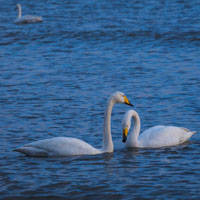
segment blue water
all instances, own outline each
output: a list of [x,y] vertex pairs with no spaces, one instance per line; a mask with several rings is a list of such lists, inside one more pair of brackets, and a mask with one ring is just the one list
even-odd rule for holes
[[[1,0],[0,25],[0,170],[0,198],[5,199],[72,199],[199,199],[200,176],[200,81],[200,8],[198,0],[185,1],[131,0],[126,1],[112,0],[108,1],[104,0],[46,1],[29,1],[21,0],[23,14],[43,16],[43,23],[37,24],[15,25],[14,21],[17,15],[15,8],[16,0],[9,1]],[[122,105],[116,105],[113,110],[112,117],[112,135],[115,148],[114,153],[94,156],[81,156],[58,158],[43,158],[27,157],[12,150],[29,142],[59,136],[67,136],[79,138],[100,149],[103,129],[103,115],[106,102],[110,94],[116,91],[121,91],[125,93],[141,117],[142,131],[149,127],[160,124],[185,127],[198,132],[185,144],[173,147],[157,149],[126,149],[122,141],[121,119],[129,107]]]

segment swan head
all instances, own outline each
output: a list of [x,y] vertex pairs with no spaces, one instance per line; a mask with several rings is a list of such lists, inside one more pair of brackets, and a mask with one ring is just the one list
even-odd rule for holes
[[16,5],[15,11],[16,10],[18,9],[21,8],[21,5],[19,3],[17,4]]
[[120,92],[116,92],[110,97],[117,103],[122,103],[126,104],[130,106],[133,106],[125,95],[124,93]]
[[133,114],[134,111],[132,110],[128,110],[125,114],[122,120],[122,125],[123,137],[122,142],[125,143],[127,139],[128,133],[130,129],[131,125],[131,118]]

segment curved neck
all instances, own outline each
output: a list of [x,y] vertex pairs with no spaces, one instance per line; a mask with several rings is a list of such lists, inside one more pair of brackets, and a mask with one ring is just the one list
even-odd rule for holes
[[104,127],[103,134],[102,147],[102,151],[105,152],[113,152],[113,145],[111,133],[111,117],[112,109],[115,103],[115,102],[112,97],[108,100],[108,102],[104,115]]
[[137,147],[139,144],[138,138],[139,136],[141,123],[140,125],[140,119],[138,114],[136,113],[138,112],[133,112],[132,115],[134,122],[134,127],[129,136],[128,139],[127,143],[131,143],[131,146]]
[[17,5],[18,9],[18,18],[20,18],[22,13],[21,6],[19,5]]

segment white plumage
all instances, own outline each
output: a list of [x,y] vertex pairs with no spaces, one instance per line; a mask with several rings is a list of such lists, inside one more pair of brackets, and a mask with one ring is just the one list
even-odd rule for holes
[[103,144],[101,149],[97,149],[93,147],[89,144],[79,139],[68,137],[56,137],[49,139],[41,140],[27,144],[23,146],[16,149],[14,150],[16,151],[24,154],[30,156],[63,156],[84,155],[91,155],[103,153],[108,152],[113,152],[113,145],[111,133],[111,114],[114,104],[119,103],[124,103],[129,105],[132,106],[132,105],[128,100],[126,96],[121,92],[116,92],[109,98],[107,107],[104,116],[104,123],[103,140]]
[[[142,133],[139,136],[140,130],[140,120],[139,116],[137,112],[133,110],[130,110],[126,112],[122,121],[123,135],[123,142],[126,142],[126,147],[130,147],[149,148],[156,148],[177,145],[186,142],[192,135],[196,133],[195,131],[191,131],[185,128],[172,126],[163,126],[161,125],[152,127],[146,130]],[[134,120],[134,127],[132,131],[128,136],[127,141],[126,140],[127,135],[129,130],[131,126],[131,118],[135,119]]]
[[42,17],[37,16],[33,16],[29,15],[22,16],[22,12],[21,5],[19,4],[17,4],[16,7],[18,10],[18,16],[15,21],[16,24],[22,24],[31,23],[35,23],[42,22],[43,21]]

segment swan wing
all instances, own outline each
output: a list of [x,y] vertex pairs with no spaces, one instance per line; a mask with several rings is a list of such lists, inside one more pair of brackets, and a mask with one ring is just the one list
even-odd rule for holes
[[61,156],[80,155],[89,155],[101,153],[101,151],[93,147],[89,144],[79,139],[67,137],[56,137],[49,139],[41,140],[34,142],[28,144],[14,150],[29,156]]
[[139,140],[141,146],[145,147],[156,148],[160,147],[177,145],[182,143],[188,140],[195,132],[191,132],[191,131],[185,128],[183,128],[172,126],[156,126],[146,130],[140,135]]
[[141,142],[146,144],[151,142],[156,139],[158,139],[158,137],[161,137],[161,134],[166,126],[158,125],[159,126],[155,126],[147,129],[142,133],[140,134],[139,138],[140,144]]
[[42,20],[43,22],[42,17],[29,15],[25,15],[27,16],[24,16],[24,19],[28,20],[26,21],[31,23],[38,22],[42,22]]

